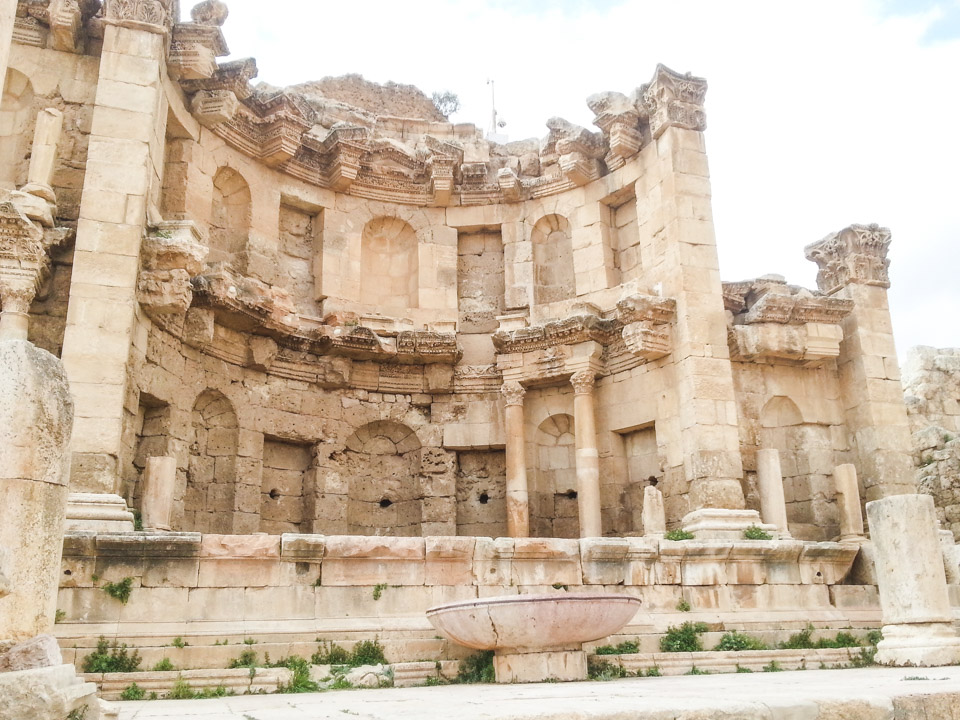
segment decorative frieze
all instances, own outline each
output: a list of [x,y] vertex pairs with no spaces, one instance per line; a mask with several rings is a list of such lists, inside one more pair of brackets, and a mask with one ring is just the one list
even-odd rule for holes
[[223,63],[217,66],[216,70],[210,77],[194,79],[185,78],[180,81],[181,86],[185,92],[189,94],[203,90],[227,90],[233,92],[237,99],[244,100],[251,96],[250,80],[256,77],[258,73],[256,62],[252,57]]
[[210,78],[218,70],[216,58],[228,55],[229,51],[220,27],[216,25],[193,23],[180,23],[174,26],[171,44],[167,60],[168,72],[172,78],[182,80],[196,80]]
[[804,248],[806,257],[817,264],[819,269],[817,280],[820,291],[827,293],[832,293],[849,284],[862,284],[890,288],[888,254],[891,237],[890,230],[876,224],[864,225],[854,224]]
[[701,132],[706,129],[706,117],[703,107],[707,86],[706,80],[689,74],[681,75],[659,63],[651,81],[640,88],[642,105],[649,114],[650,120],[650,129],[653,137],[657,138],[669,127],[677,127]]
[[166,32],[170,30],[179,11],[179,5],[178,0],[104,0],[103,9],[103,17],[106,22],[146,30],[152,32]]

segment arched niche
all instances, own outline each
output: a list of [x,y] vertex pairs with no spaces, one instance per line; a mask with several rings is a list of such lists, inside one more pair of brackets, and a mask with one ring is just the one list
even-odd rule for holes
[[419,266],[418,241],[416,233],[409,224],[399,218],[381,217],[369,221],[364,227],[361,238],[361,261],[360,302],[393,312],[419,307]]
[[529,475],[534,478],[531,506],[531,533],[537,537],[579,538],[579,516],[578,509],[574,418],[568,414],[556,414],[546,418],[538,427],[534,435],[531,457],[534,464],[533,472]]
[[534,300],[536,304],[542,304],[571,299],[577,296],[573,260],[572,236],[569,221],[559,214],[551,214],[542,218],[534,225],[531,235],[534,269]]
[[2,99],[0,99],[0,188],[9,190],[26,183],[27,173],[36,113],[34,106],[34,93],[32,85],[28,77],[20,71],[11,68],[7,70]]
[[347,481],[347,534],[368,535],[420,536],[422,532],[423,497],[421,479],[421,444],[415,432],[406,425],[392,421],[377,421],[360,427],[348,438],[342,458],[341,472]]
[[210,251],[207,260],[211,262],[230,261],[238,254],[246,249],[251,223],[251,192],[248,184],[240,173],[229,167],[221,167],[216,173],[213,183],[213,195],[211,208],[209,241]]
[[199,396],[192,410],[186,490],[184,498],[183,531],[214,533],[232,533],[236,503],[238,431],[237,417],[232,402],[219,391],[208,389]]

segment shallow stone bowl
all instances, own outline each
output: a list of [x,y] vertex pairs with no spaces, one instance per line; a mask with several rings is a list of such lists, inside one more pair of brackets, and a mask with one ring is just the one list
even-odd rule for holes
[[625,594],[574,594],[512,595],[457,602],[433,607],[426,611],[427,618],[444,637],[460,645],[481,650],[516,650],[530,652],[578,648],[582,643],[597,640],[617,632],[633,618],[640,605],[640,600]]

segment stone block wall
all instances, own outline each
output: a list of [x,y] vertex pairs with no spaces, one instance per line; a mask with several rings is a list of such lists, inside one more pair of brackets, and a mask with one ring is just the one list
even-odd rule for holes
[[953,531],[955,537],[960,537],[960,349],[950,348],[915,347],[910,350],[902,373],[906,404],[914,442],[914,459],[917,469],[918,486],[921,492],[933,495],[942,527]]

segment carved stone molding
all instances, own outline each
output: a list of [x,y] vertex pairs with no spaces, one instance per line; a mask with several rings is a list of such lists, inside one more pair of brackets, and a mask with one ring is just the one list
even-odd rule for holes
[[624,326],[621,333],[626,349],[635,356],[649,362],[667,356],[672,350],[672,339],[671,326],[664,324],[656,324],[651,321],[643,321],[628,324]]
[[191,101],[191,111],[199,123],[205,127],[211,128],[230,121],[235,117],[240,105],[235,94],[228,90],[203,90],[196,92]]
[[103,13],[106,22],[156,32],[168,32],[172,27],[179,14],[179,0],[104,0]]
[[517,381],[508,381],[503,384],[501,388],[501,393],[507,406],[522,406],[525,398],[526,392],[525,388]]
[[571,376],[570,381],[574,389],[575,395],[581,395],[593,393],[596,379],[595,374],[592,370],[583,370],[575,373]]
[[0,300],[4,314],[26,315],[51,264],[47,252],[48,247],[64,237],[63,233],[52,233],[46,239],[44,232],[35,224],[11,201],[3,199],[0,203]]
[[656,69],[653,79],[640,88],[642,105],[650,115],[650,129],[654,138],[658,138],[669,127],[676,127],[698,131],[706,130],[706,116],[703,105],[707,87],[706,80],[689,74],[681,75],[660,64]]
[[195,23],[179,23],[173,27],[172,39],[167,61],[168,71],[172,78],[180,80],[195,80],[209,78],[218,70],[216,58],[228,55],[229,51],[219,26]]
[[571,345],[587,341],[595,341],[601,344],[608,344],[616,338],[617,325],[615,321],[603,319],[593,314],[574,315],[562,320],[552,321],[542,324],[510,330],[499,330],[494,333],[493,342],[499,353],[518,353],[542,350],[563,345]]
[[203,90],[229,90],[240,100],[246,100],[252,93],[249,82],[259,74],[254,58],[247,58],[239,60],[227,62],[218,65],[216,70],[210,77],[194,79],[181,79],[180,84],[184,91],[189,94]]
[[606,92],[590,96],[587,100],[588,107],[595,113],[594,124],[602,130],[610,151],[604,159],[609,169],[613,170],[623,165],[625,161],[639,151],[643,143],[643,135],[640,128],[641,114],[633,101],[623,94],[614,92]]
[[819,269],[817,280],[821,292],[832,293],[849,284],[862,284],[890,288],[889,261],[887,255],[891,241],[891,231],[876,224],[864,225],[854,224],[804,248],[806,257],[817,264]]

